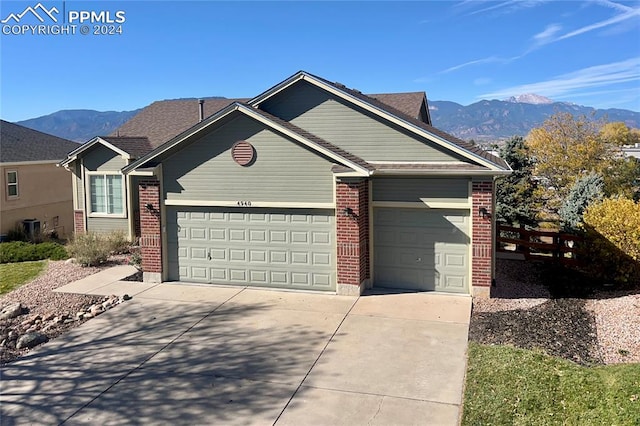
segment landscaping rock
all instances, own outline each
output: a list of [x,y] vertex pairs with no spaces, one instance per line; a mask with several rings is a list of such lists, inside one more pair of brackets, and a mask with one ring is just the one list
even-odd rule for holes
[[16,344],[16,349],[24,349],[22,348],[28,349],[32,348],[40,344],[47,342],[48,340],[47,336],[41,333],[37,332],[29,333],[20,336]]
[[24,309],[20,302],[5,306],[0,312],[0,320],[10,319],[18,317],[22,314]]

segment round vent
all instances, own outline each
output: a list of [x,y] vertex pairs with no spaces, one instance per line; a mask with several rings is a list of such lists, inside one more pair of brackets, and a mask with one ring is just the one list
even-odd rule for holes
[[234,144],[231,150],[231,154],[234,161],[238,164],[242,166],[246,166],[250,165],[254,162],[255,158],[255,150],[253,146],[249,143],[245,141],[239,141]]

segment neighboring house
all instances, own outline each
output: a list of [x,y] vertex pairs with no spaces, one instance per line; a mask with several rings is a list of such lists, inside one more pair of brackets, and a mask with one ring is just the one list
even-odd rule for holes
[[77,143],[1,120],[0,125],[0,173],[3,192],[0,207],[0,233],[4,236],[16,228],[23,229],[23,221],[28,220],[30,230],[49,233],[54,231],[61,237],[73,234],[72,183],[68,173],[56,164],[65,158],[68,152],[78,146]]
[[[115,137],[98,138],[72,153],[62,163],[77,176],[76,230],[105,230],[104,220],[127,220],[130,234],[139,226],[144,281],[177,281],[331,291],[340,294],[360,294],[366,287],[377,287],[464,293],[486,293],[492,282],[494,253],[493,232],[494,178],[511,172],[503,160],[431,126],[425,93],[367,95],[301,71],[251,100],[223,100],[219,99],[164,101],[152,104],[119,129]],[[143,155],[128,148],[126,137],[147,142],[153,149]],[[123,199],[117,210],[109,211],[109,199]],[[94,228],[96,209],[102,222]]]
[[640,143],[637,143],[633,145],[623,146],[622,149],[623,153],[628,156],[633,157],[640,159]]

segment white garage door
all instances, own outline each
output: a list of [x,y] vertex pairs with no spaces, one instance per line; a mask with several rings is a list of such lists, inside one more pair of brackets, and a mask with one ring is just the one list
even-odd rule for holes
[[375,208],[374,213],[374,286],[418,290],[430,290],[461,293],[468,293],[470,272],[469,257],[470,234],[469,229],[470,218],[467,210],[448,210],[415,208]]
[[268,209],[248,208],[204,208],[167,207],[167,218],[169,279],[194,282],[259,286],[298,289],[321,290],[335,290],[335,226],[333,210]]

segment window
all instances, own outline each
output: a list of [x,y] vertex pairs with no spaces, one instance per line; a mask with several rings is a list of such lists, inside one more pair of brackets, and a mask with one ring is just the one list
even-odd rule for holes
[[18,189],[18,175],[17,171],[7,171],[7,194],[8,198],[17,198],[19,194]]
[[90,180],[90,201],[91,213],[117,215],[124,215],[124,202],[123,179],[122,175],[108,174],[95,174],[89,176]]

